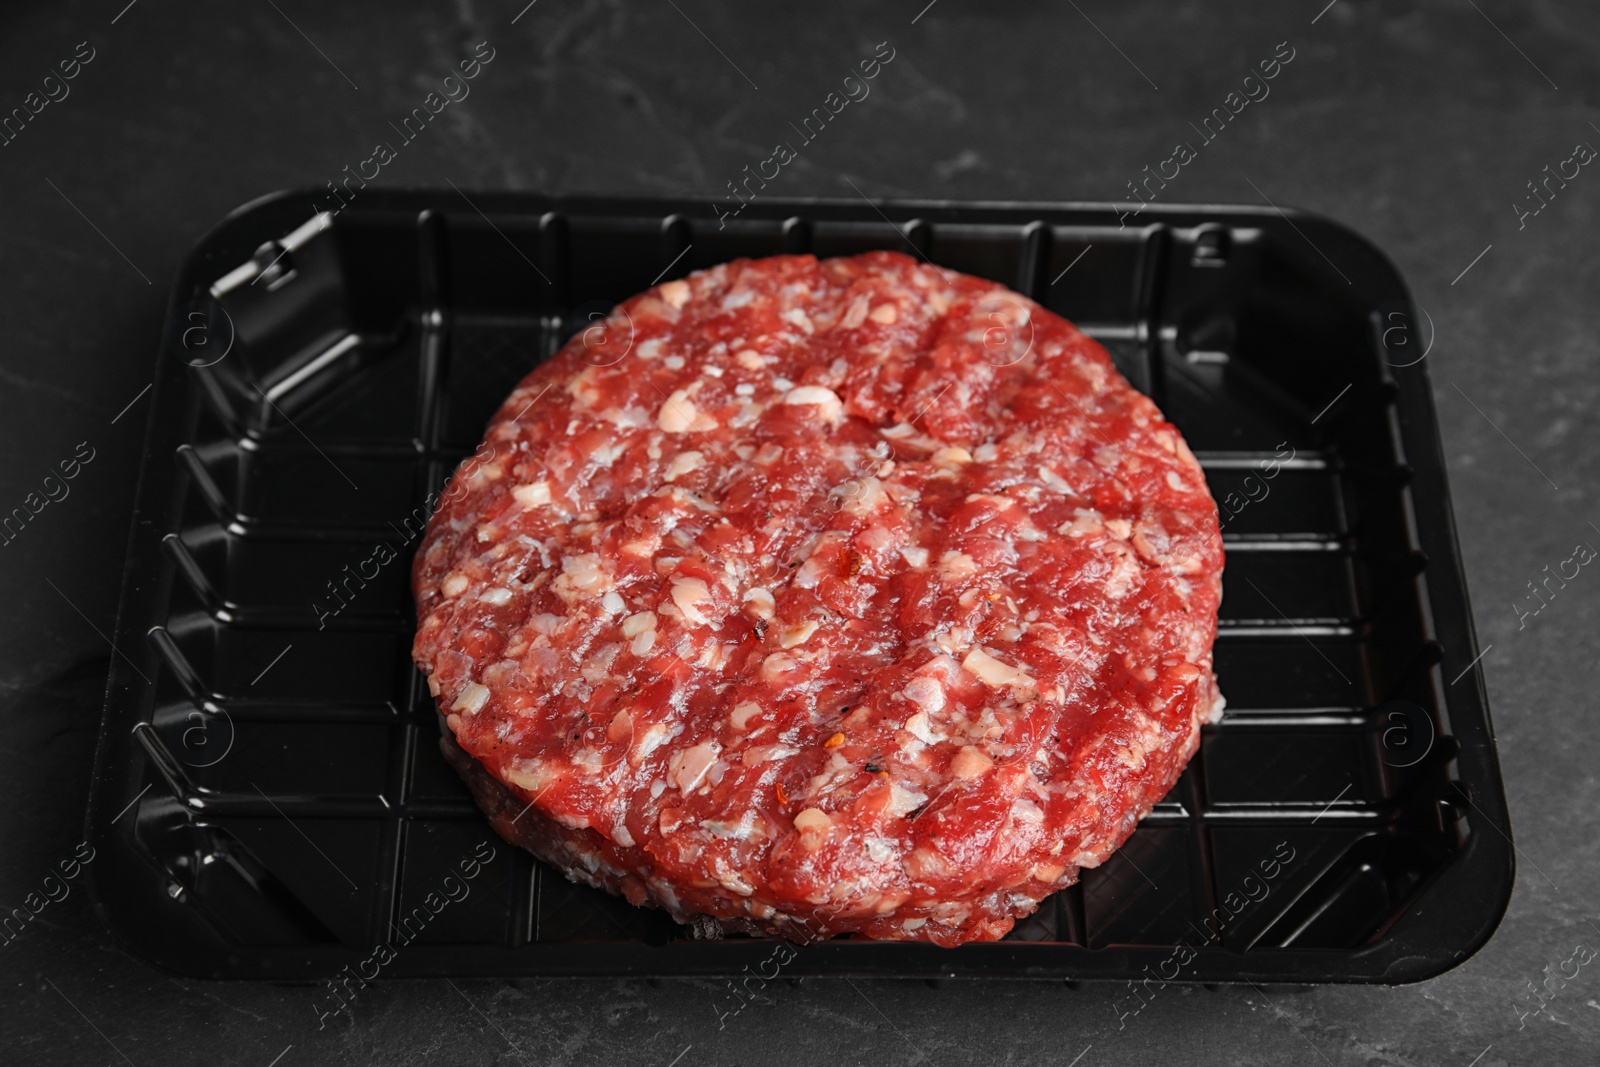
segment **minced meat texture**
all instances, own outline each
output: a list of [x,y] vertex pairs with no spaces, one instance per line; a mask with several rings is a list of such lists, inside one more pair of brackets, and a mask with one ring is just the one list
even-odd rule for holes
[[413,568],[419,624],[413,652],[445,719],[447,750],[499,832],[582,882],[665,908],[678,920],[806,940],[839,933],[950,944],[999,938],[1041,901],[1108,857],[1175,782],[1221,704],[1211,665],[1223,556],[1217,513],[1198,464],[1175,428],[1115,370],[1103,348],[1060,317],[996,284],[883,251],[822,261],[807,255],[736,261],[660,285],[625,302],[521,381],[445,489]]

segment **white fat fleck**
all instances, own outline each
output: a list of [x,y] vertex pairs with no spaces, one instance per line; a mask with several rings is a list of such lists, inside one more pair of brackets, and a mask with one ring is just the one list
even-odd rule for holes
[[1166,481],[1169,487],[1180,491],[1184,489],[1184,483],[1178,474],[1174,471],[1168,471],[1166,475]]
[[741,383],[736,385],[734,391],[736,395],[744,397],[752,396],[755,391],[754,385],[750,383]]
[[1226,705],[1226,700],[1221,692],[1214,690],[1213,701],[1207,713],[1202,717],[1205,722],[1216,723],[1222,721]]
[[759,745],[748,748],[743,752],[742,763],[746,766],[756,766],[762,763],[785,759],[798,754],[800,750],[792,747],[780,744]]
[[814,326],[810,318],[803,309],[796,307],[791,307],[781,313],[780,318],[789,323],[798,327],[807,334],[814,333]]
[[637,743],[631,760],[636,765],[641,762],[669,739],[670,733],[669,729],[665,724],[656,723],[647,728]]
[[503,476],[504,471],[501,465],[496,463],[486,463],[475,468],[467,479],[467,484],[473,488],[479,488],[484,482],[495,480]]
[[953,551],[946,551],[939,561],[939,569],[947,581],[958,581],[975,575],[979,571],[976,563],[969,554]]
[[839,329],[853,329],[859,327],[865,320],[869,309],[870,299],[867,294],[859,294],[853,301],[837,325]]
[[792,656],[780,652],[770,654],[764,658],[761,670],[762,677],[766,680],[771,680],[782,674],[794,670],[798,664]]
[[949,766],[949,771],[952,776],[959,779],[979,778],[993,768],[993,761],[977,747],[967,744],[959,750]]
[[755,891],[755,887],[748,882],[735,872],[719,873],[718,881],[724,888],[742,897],[751,897]]
[[626,608],[626,604],[620,595],[614,590],[609,590],[601,599],[601,605],[606,612],[613,615],[622,613]]
[[1019,797],[1013,801],[1011,808],[1012,821],[1034,825],[1042,825],[1045,820],[1045,814],[1039,806],[1028,799]]
[[685,366],[685,361],[682,356],[674,354],[663,360],[663,365],[671,370],[680,370]]
[[564,557],[562,561],[562,580],[572,588],[582,593],[591,594],[600,594],[611,585],[610,576],[598,555],[591,552],[577,555]]
[[451,573],[440,583],[440,591],[447,597],[454,597],[458,596],[467,589],[470,583],[466,577],[458,573]]
[[686,391],[681,389],[673,392],[662,405],[657,416],[657,424],[661,430],[671,433],[680,433],[688,431],[694,424],[699,414],[698,410]]
[[1038,475],[1045,485],[1056,492],[1066,495],[1076,495],[1071,485],[1065,481],[1062,477],[1049,467],[1041,466],[1038,470]]
[[649,412],[639,406],[631,406],[625,409],[609,408],[600,414],[600,418],[622,429],[634,429],[648,426],[652,422]]
[[936,744],[939,738],[932,732],[928,715],[923,711],[918,711],[906,720],[904,728],[916,738],[926,744]]
[[832,819],[827,813],[817,808],[807,808],[796,814],[793,820],[794,828],[803,833],[809,830],[826,831],[832,824]]
[[701,579],[680,577],[672,579],[671,590],[671,597],[687,622],[693,625],[705,625],[711,620],[702,607],[709,605],[711,597],[707,583]]
[[677,455],[665,471],[664,477],[667,482],[671,482],[680,476],[698,469],[704,465],[704,455],[698,451],[687,451]]
[[926,547],[901,548],[900,554],[907,564],[916,568],[920,568],[926,565],[929,557],[929,551]]
[[514,787],[531,791],[541,790],[552,779],[559,778],[560,772],[555,770],[541,760],[514,759],[502,769],[502,777]]
[[750,718],[760,713],[761,707],[757,702],[747,701],[736,706],[732,711],[729,718],[730,724],[734,729],[743,731],[747,729]]
[[972,643],[974,635],[971,629],[963,626],[951,626],[950,628],[931,636],[932,642],[952,656],[961,655]]
[[889,814],[903,816],[913,811],[928,799],[926,795],[903,787],[897,782],[891,782],[891,794],[889,803],[886,810]]
[[750,610],[759,618],[768,621],[773,619],[775,611],[775,601],[771,592],[761,587],[752,587],[744,593],[743,600],[750,605]]
[[652,611],[644,611],[629,616],[621,623],[621,631],[624,636],[630,638],[636,637],[642,633],[655,630],[657,623],[657,617]]
[[512,595],[511,591],[503,587],[493,587],[486,590],[479,595],[479,600],[496,606],[502,606],[510,602]]
[[874,553],[882,552],[889,548],[893,541],[893,532],[881,525],[876,525],[862,532],[857,538],[857,542],[861,547],[869,550]]
[[475,713],[481,710],[491,696],[491,692],[487,687],[475,682],[469,682],[463,689],[451,707],[452,711],[460,712]]
[[909,681],[902,691],[905,696],[925,712],[936,713],[946,705],[946,694],[944,688],[937,679],[927,675],[918,675]]
[[783,400],[786,405],[815,405],[821,418],[832,425],[842,420],[843,402],[833,390],[820,386],[801,386],[787,390]]
[[816,587],[827,566],[826,562],[816,555],[811,555],[795,573],[793,583],[797,588],[808,589]]
[[806,642],[818,628],[819,624],[813,620],[807,620],[785,629],[779,635],[780,648],[788,649]]
[[[845,494],[842,510],[853,515],[868,515],[884,505],[889,499],[883,482],[874,475],[855,480],[854,492]],[[842,492],[842,487],[834,492]]]
[[680,279],[662,283],[659,289],[662,299],[670,306],[675,309],[681,309],[691,296],[691,289],[689,283]]
[[1141,573],[1141,568],[1137,562],[1135,553],[1120,541],[1107,542],[1108,547],[1114,550],[1110,574],[1104,580],[1103,587],[1108,595],[1115,598],[1124,596]]
[[727,839],[746,840],[759,835],[755,823],[757,817],[755,811],[747,809],[738,820],[718,819],[703,819],[699,824],[701,828],[715,836]]
[[698,786],[717,759],[719,748],[715,742],[704,742],[674,754],[669,763],[669,779],[686,795]]
[[[728,424],[731,428],[740,429],[756,424],[766,409],[766,405],[754,402],[741,396],[738,410],[729,419]],[[748,449],[750,446],[740,446]]]
[[1023,670],[1006,664],[976,647],[967,653],[961,664],[963,668],[974,675],[981,681],[992,688],[1010,687],[1024,688],[1036,685],[1034,679]]
[[551,501],[550,487],[547,481],[540,481],[534,483],[516,486],[512,491],[513,498],[524,507],[529,508],[539,506],[548,505]]
[[1102,531],[1104,527],[1103,515],[1094,509],[1075,508],[1073,520],[1058,527],[1058,532],[1075,538],[1079,538],[1096,534]]
[[1015,539],[1019,542],[1034,542],[1048,540],[1048,535],[1039,529],[1028,517],[1024,516],[1015,529]]

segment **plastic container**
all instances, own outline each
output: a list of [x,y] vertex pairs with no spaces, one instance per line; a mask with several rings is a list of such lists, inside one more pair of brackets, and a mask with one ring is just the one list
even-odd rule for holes
[[[97,907],[133,952],[184,975],[311,980],[348,966],[364,975],[876,975],[1228,981],[1413,981],[1448,969],[1480,947],[1502,916],[1514,877],[1509,830],[1425,367],[1429,330],[1392,265],[1367,242],[1328,220],[1264,209],[1149,205],[1131,226],[1114,205],[757,201],[724,226],[708,204],[364,190],[335,216],[316,214],[317,193],[277,194],[241,208],[203,239],[178,276],[159,360],[89,816]],[[1188,437],[1222,506],[1228,555],[1216,664],[1229,706],[1178,785],[1114,858],[1054,897],[1002,942],[957,948],[834,940],[786,952],[758,939],[699,940],[661,914],[570,883],[495,836],[439,753],[435,709],[408,656],[413,620],[407,577],[428,494],[478,442],[484,422],[513,384],[594,315],[655,281],[742,256],[850,253],[894,247],[1015,287],[1094,334]]]

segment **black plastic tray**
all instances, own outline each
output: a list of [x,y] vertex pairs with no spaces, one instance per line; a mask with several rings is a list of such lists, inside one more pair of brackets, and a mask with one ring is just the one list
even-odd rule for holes
[[[315,216],[319,193],[277,194],[243,207],[202,240],[177,279],[158,368],[89,816],[98,909],[133,952],[186,975],[307,979],[356,968],[388,975],[626,975],[787,974],[1393,982],[1420,979],[1458,964],[1490,937],[1514,880],[1509,831],[1425,368],[1426,332],[1394,267],[1369,243],[1328,220],[1258,208],[1152,206],[1130,221],[1113,205],[757,201],[723,226],[708,204],[363,190],[334,217]],[[438,752],[435,710],[408,657],[413,617],[406,576],[425,497],[478,442],[484,422],[513,384],[597,312],[659,280],[738,257],[807,251],[823,256],[894,247],[1016,287],[1094,334],[1187,436],[1223,505],[1228,559],[1216,664],[1229,706],[1178,785],[1113,859],[1046,903],[1005,941],[946,950],[916,944],[825,941],[789,955],[758,939],[698,940],[662,915],[575,885],[496,838]],[[328,593],[328,582],[356,591],[336,615]]]

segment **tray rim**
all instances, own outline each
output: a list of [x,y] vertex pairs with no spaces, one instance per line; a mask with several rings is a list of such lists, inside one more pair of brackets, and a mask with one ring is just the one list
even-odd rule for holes
[[[1443,685],[1439,696],[1461,749],[1455,754],[1456,780],[1471,787],[1473,807],[1466,844],[1419,885],[1400,914],[1377,942],[1352,950],[1305,949],[1236,951],[1206,945],[1178,982],[1224,984],[1263,981],[1278,984],[1410,983],[1435,977],[1463,963],[1487,943],[1506,913],[1515,885],[1515,857],[1484,677],[1479,669],[1461,698],[1450,700]],[[233,233],[299,203],[309,208],[291,226],[308,219],[318,188],[276,190],[242,203],[208,228],[180,264],[167,298],[113,633],[118,649],[144,649],[144,631],[132,617],[142,585],[153,586],[146,615],[172,580],[171,566],[140,533],[156,513],[171,507],[175,478],[156,481],[158,438],[180,437],[169,407],[197,402],[188,390],[172,391],[187,369],[163,350],[165,334],[182,299],[211,282],[206,263]],[[808,945],[787,969],[788,975],[1025,980],[1116,981],[1170,955],[1165,947],[1052,945],[1058,963],[1009,961],[1046,951],[1027,942],[998,942],[943,949],[903,941]],[[1457,645],[1468,664],[1479,650],[1426,361],[1401,370],[1382,369],[1394,389],[1403,458],[1412,470],[1410,505],[1428,504],[1429,518],[1417,517],[1415,533],[1431,565],[1418,579],[1420,599],[1445,660]],[[1053,225],[1083,226],[1127,212],[1135,202],[935,199],[800,197],[753,201],[748,219],[770,221],[820,212],[847,217],[869,206],[877,213],[947,224],[1003,224],[1039,219]],[[641,942],[545,942],[536,951],[570,958],[560,969],[496,969],[493,974],[551,977],[606,976],[681,977],[735,974],[737,965],[753,963],[772,941],[754,940],[713,943],[674,942],[675,959]],[[166,877],[103,819],[129,798],[105,795],[144,758],[128,731],[114,732],[116,713],[141,720],[147,695],[126,658],[112,655],[85,817],[85,835],[97,850],[145,862],[159,882]],[[1304,226],[1370,260],[1386,285],[1416,307],[1396,265],[1376,244],[1341,222],[1314,213],[1275,206],[1172,202],[1138,204],[1151,220],[1126,230],[1218,223]],[[713,204],[683,198],[548,194],[502,189],[470,192],[472,205],[504,213],[715,218]],[[189,977],[220,977],[178,966],[144,928],[118,923],[128,887],[107,885],[109,863],[91,864],[90,899],[117,943],[147,962]],[[1407,952],[1390,933],[1406,923],[1425,896],[1431,912],[1452,914],[1452,903],[1473,916],[1465,930],[1455,918],[1430,924],[1457,934],[1448,959]],[[365,189],[356,214],[438,211],[458,198],[439,188]],[[416,945],[406,949],[407,967],[391,969],[394,977],[479,974],[442,965],[457,947]],[[327,949],[240,950],[246,954],[302,957],[305,964],[330,973],[359,955],[340,946]],[[1291,955],[1345,963],[1340,971],[1306,978],[1277,965]],[[1126,958],[1129,964],[1117,974],[1077,973],[1076,962],[1087,957]],[[887,955],[925,956],[933,966],[889,967],[874,958]],[[529,948],[476,947],[478,954],[525,958]],[[259,235],[260,242],[281,236],[287,229],[275,223]],[[695,966],[684,967],[683,948],[702,950]],[[1215,964],[1234,957],[1253,966],[1218,969]],[[994,964],[1006,967],[1006,974],[972,973]],[[624,954],[658,958],[641,962],[609,957]]]

